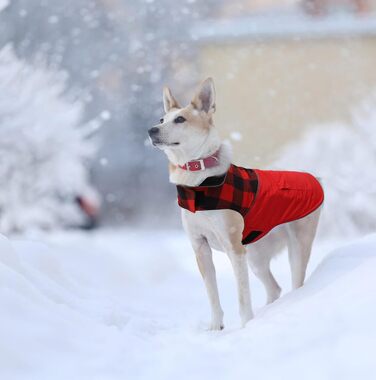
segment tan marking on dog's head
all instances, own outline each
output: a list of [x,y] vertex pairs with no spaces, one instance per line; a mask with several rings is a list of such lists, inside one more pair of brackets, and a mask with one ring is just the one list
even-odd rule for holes
[[184,108],[183,107],[177,115],[182,116],[186,119],[186,122],[189,127],[194,128],[202,129],[206,130],[213,126],[212,116],[204,112],[197,111],[192,104],[190,104]]

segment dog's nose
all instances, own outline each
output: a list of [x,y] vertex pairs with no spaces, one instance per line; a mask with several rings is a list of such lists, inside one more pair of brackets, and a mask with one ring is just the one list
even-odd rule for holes
[[159,133],[159,128],[157,127],[153,127],[149,129],[148,132],[150,137],[151,137]]

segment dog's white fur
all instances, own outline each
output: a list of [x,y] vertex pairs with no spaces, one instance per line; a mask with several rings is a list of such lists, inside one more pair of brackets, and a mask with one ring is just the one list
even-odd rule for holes
[[[320,214],[320,209],[299,220],[279,226],[259,241],[244,247],[241,242],[244,223],[242,216],[234,210],[215,210],[192,213],[186,209],[182,209],[183,226],[189,237],[206,287],[210,303],[212,316],[210,328],[215,331],[223,328],[223,313],[220,303],[216,279],[216,273],[212,258],[212,248],[226,253],[232,265],[237,284],[240,317],[243,327],[253,316],[250,294],[247,262],[257,277],[262,281],[267,293],[267,303],[271,303],[280,296],[281,290],[270,270],[270,260],[287,244],[292,278],[293,290],[303,285],[307,265]],[[166,114],[157,127],[159,131],[157,136],[151,136],[153,144],[165,152],[170,162],[170,181],[175,184],[190,186],[198,186],[205,178],[222,174],[226,172],[231,162],[231,148],[222,142],[213,123],[212,116],[215,111],[215,91],[212,79],[208,78],[200,86],[195,96],[187,107],[181,108],[168,88],[164,88],[163,95],[164,106]],[[196,172],[186,171],[178,167],[189,161],[206,157],[212,154],[219,149],[219,166]],[[182,123],[174,122],[178,116],[182,116],[187,120]]]

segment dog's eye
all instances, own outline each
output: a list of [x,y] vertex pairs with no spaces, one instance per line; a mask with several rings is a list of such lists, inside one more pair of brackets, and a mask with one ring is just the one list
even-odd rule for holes
[[183,123],[187,120],[183,117],[181,116],[178,116],[175,120],[174,118],[174,122],[177,123]]
[[161,125],[164,121],[164,119],[162,118],[159,120],[160,122]]

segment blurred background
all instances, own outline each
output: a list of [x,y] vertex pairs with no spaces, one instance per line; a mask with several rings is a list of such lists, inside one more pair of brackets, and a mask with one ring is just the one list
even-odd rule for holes
[[125,226],[168,228],[180,226],[175,189],[168,181],[167,158],[150,146],[146,131],[163,116],[162,87],[167,83],[181,103],[188,102],[198,82],[210,75],[214,78],[217,91],[217,110],[215,121],[223,138],[233,143],[234,163],[250,167],[309,170],[322,178],[326,188],[326,202],[320,234],[343,236],[368,233],[376,228],[376,0],[370,0],[162,0],[0,0],[0,182],[0,232],[7,234],[41,229],[86,228]]

